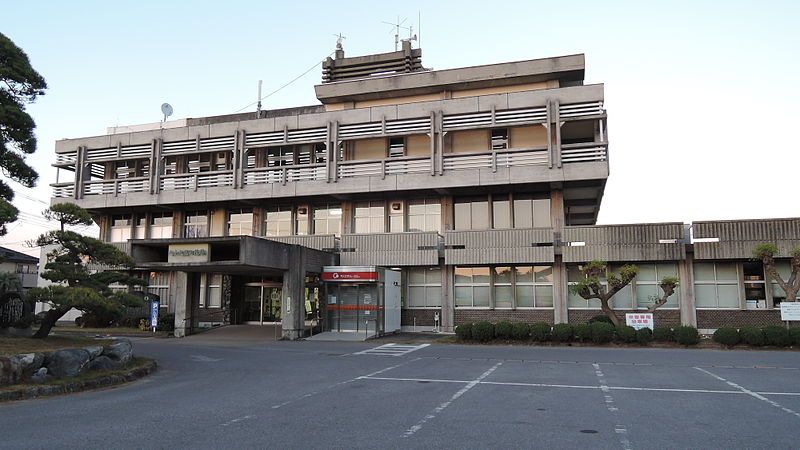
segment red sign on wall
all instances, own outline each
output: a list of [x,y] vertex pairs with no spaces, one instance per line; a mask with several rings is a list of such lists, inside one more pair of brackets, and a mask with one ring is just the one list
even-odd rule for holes
[[324,272],[320,275],[323,281],[339,281],[343,282],[352,281],[378,281],[378,272]]

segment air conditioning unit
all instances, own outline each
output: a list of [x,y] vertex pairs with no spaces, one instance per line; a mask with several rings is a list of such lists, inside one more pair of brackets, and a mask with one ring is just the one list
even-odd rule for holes
[[391,214],[392,213],[401,213],[403,210],[403,204],[400,200],[395,202],[391,202],[390,207]]

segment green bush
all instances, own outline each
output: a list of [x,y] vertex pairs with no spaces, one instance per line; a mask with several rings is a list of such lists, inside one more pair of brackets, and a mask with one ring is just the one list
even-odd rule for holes
[[653,331],[653,340],[659,342],[671,342],[675,341],[674,333],[672,328],[667,326],[656,326]]
[[516,322],[518,323],[513,323],[512,328],[512,335],[514,339],[519,340],[527,340],[530,336],[530,326],[526,323],[520,322]]
[[739,334],[742,342],[749,345],[754,346],[763,346],[765,343],[765,337],[763,331],[759,328],[751,326],[746,326],[748,327],[743,327],[739,330]]
[[636,330],[635,337],[636,342],[641,345],[645,346],[649,344],[653,339],[653,331],[649,328],[643,328]]
[[455,330],[457,337],[461,340],[467,341],[472,339],[472,331],[473,323],[465,323],[467,324],[458,325]]
[[625,343],[631,343],[636,342],[636,329],[630,326],[625,325],[621,325],[616,328],[616,336],[618,341]]
[[543,322],[538,322],[531,325],[531,337],[533,341],[540,342],[544,342],[549,340],[551,336],[551,328],[550,324]]
[[174,331],[175,318],[174,314],[165,314],[160,316],[159,316],[157,329],[160,331],[165,331],[170,332]]
[[798,328],[791,328],[790,327],[789,332],[791,343],[791,345],[796,346],[800,346],[800,327],[796,327]]
[[472,327],[472,338],[480,342],[488,342],[494,338],[494,325],[487,321],[479,321],[481,322],[474,323]]
[[604,314],[600,314],[602,315],[597,315],[592,317],[589,321],[588,323],[591,324],[598,322],[607,323],[613,325],[613,321],[606,315]]
[[598,321],[590,324],[591,332],[591,338],[592,342],[596,344],[600,344],[607,343],[612,341],[614,337],[615,330],[614,326],[608,323]]
[[700,336],[697,329],[693,327],[689,326],[679,326],[673,330],[674,339],[678,343],[685,346],[694,345],[698,344],[700,340]]
[[552,340],[556,342],[568,342],[572,340],[574,331],[572,325],[565,323],[555,324],[552,329]]
[[591,340],[591,326],[588,324],[577,324],[573,327],[573,331],[575,339],[580,342],[586,342]]
[[792,342],[792,338],[788,329],[777,325],[763,327],[763,332],[766,345],[781,347],[789,346]]
[[738,330],[734,328],[730,327],[721,327],[714,332],[712,339],[716,342],[726,346],[732,346],[736,345],[740,342],[741,338]]
[[494,332],[496,338],[498,339],[507,340],[512,338],[512,324],[507,321],[501,321],[496,324]]

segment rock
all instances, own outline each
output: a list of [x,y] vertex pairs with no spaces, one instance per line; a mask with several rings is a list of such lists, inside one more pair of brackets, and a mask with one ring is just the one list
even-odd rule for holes
[[126,364],[132,357],[132,345],[130,341],[126,339],[116,339],[116,340],[104,348],[102,355],[106,356],[112,360],[120,364]]
[[89,362],[86,367],[86,370],[110,370],[118,368],[122,364],[118,362],[113,360],[107,356],[101,355]]
[[44,363],[45,357],[44,353],[27,353],[25,354],[19,354],[13,357],[17,360],[21,367],[23,372],[23,375],[28,376],[32,374],[42,367]]
[[48,371],[46,367],[41,367],[31,376],[31,380],[35,383],[42,383],[46,381],[48,377]]
[[102,354],[103,350],[103,346],[88,346],[83,349],[90,353],[90,359],[94,359]]
[[49,373],[56,377],[73,377],[79,374],[90,360],[89,356],[89,352],[83,349],[65,349],[54,352],[48,359],[46,367]]
[[0,357],[0,386],[14,384],[18,382],[22,373],[21,367],[15,357]]

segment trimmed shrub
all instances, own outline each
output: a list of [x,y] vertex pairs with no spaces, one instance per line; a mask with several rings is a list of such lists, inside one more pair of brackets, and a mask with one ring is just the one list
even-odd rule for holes
[[527,340],[530,336],[530,326],[526,323],[521,322],[517,322],[512,324],[512,335],[514,339],[521,340]]
[[649,344],[653,339],[653,331],[649,328],[642,328],[635,331],[635,339],[638,344],[645,346]]
[[552,340],[556,342],[568,342],[572,340],[574,331],[572,325],[565,323],[555,324],[552,329]]
[[800,346],[800,328],[791,328],[790,327],[789,332],[791,343],[791,345],[796,346]]
[[472,325],[472,338],[480,342],[488,342],[494,338],[494,325],[487,321],[480,321]]
[[743,327],[739,330],[739,334],[742,342],[749,345],[754,346],[763,346],[765,343],[765,337],[763,331],[759,328],[751,326],[746,326],[748,327]]
[[789,346],[792,342],[792,338],[788,329],[777,325],[772,326],[763,327],[763,332],[766,345],[781,347]]
[[653,340],[659,342],[671,342],[675,341],[674,333],[672,328],[667,326],[656,326],[653,331]]
[[573,331],[575,339],[580,342],[586,342],[591,340],[591,326],[588,324],[577,324],[573,327]]
[[597,344],[601,344],[611,342],[614,338],[615,330],[614,326],[608,323],[599,321],[593,323],[590,325],[591,331],[591,339],[593,343]]
[[588,322],[590,324],[597,322],[607,323],[612,325],[613,327],[613,322],[607,315],[601,314],[602,315],[597,315],[592,317]]
[[679,326],[673,330],[674,339],[678,343],[685,346],[694,345],[698,344],[700,340],[700,336],[697,329],[693,327],[689,326]]
[[461,340],[472,340],[472,331],[473,323],[467,323],[457,326],[455,330],[457,337]]
[[543,322],[538,322],[531,325],[530,330],[530,334],[533,341],[540,342],[544,342],[549,340],[551,336],[551,328],[550,324]]
[[726,346],[733,346],[738,344],[741,340],[739,332],[737,329],[730,327],[721,327],[715,331],[712,338],[716,342]]
[[625,325],[621,325],[616,328],[616,336],[618,341],[625,343],[632,343],[636,341],[636,329],[630,326]]
[[506,340],[512,338],[512,324],[507,321],[501,321],[496,324],[494,332],[496,339],[502,339]]
[[158,321],[158,325],[157,329],[160,331],[165,331],[170,332],[174,331],[175,318],[175,314],[167,314],[159,316]]

